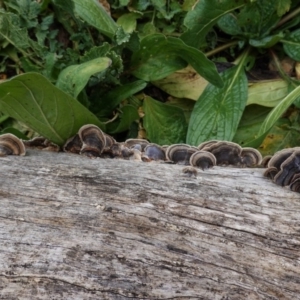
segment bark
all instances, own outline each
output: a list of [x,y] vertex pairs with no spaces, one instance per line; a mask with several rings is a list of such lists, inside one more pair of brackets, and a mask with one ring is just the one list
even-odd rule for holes
[[31,150],[25,157],[2,157],[0,167],[0,299],[218,299],[300,299],[300,195],[278,186],[262,176],[264,169],[240,169],[216,167],[205,172],[199,171],[197,178],[183,176],[182,166],[108,159],[90,159],[76,155]]

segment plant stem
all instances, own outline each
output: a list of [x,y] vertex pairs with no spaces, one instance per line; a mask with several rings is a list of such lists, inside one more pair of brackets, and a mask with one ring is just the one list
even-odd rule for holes
[[230,46],[234,46],[237,45],[239,41],[234,41],[230,42],[226,44],[224,44],[210,51],[205,54],[207,58],[208,57],[209,57],[218,53],[226,49],[232,47]]
[[297,8],[288,14],[279,21],[275,27],[276,28],[280,27],[280,26],[288,21],[294,17],[298,14],[300,13],[300,7]]

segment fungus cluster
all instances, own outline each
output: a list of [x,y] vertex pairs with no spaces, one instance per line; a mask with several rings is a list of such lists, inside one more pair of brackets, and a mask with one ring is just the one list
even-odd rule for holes
[[[175,144],[167,146],[160,146],[143,139],[128,139],[124,142],[118,142],[111,136],[103,132],[97,125],[88,124],[81,127],[76,135],[68,139],[63,147],[63,151],[83,155],[92,158],[100,157],[107,158],[120,158],[147,162],[154,161],[168,162],[201,169],[205,170],[217,165],[222,166],[250,167],[259,165],[262,159],[261,155],[255,148],[244,148],[232,142],[220,141],[210,141],[201,144],[197,147],[184,144]],[[22,146],[24,150],[21,155],[25,154],[25,147],[59,152],[60,148],[45,138],[38,137],[31,140],[22,142],[11,134],[1,135],[2,141],[0,143],[1,151],[6,154],[14,154],[18,153],[10,149]],[[182,171],[188,174],[196,174],[191,168],[187,168]],[[11,147],[7,146],[8,141]]]
[[267,168],[265,172],[264,171],[264,176],[268,177],[275,183],[282,186],[289,186],[292,191],[300,192],[300,147],[296,147],[294,148],[290,148],[284,149],[275,153],[273,157],[270,158],[267,164]]

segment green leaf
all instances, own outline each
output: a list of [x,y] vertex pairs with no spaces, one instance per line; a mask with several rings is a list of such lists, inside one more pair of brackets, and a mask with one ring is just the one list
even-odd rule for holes
[[283,37],[284,36],[283,33],[277,33],[279,34],[263,37],[265,38],[257,39],[250,39],[248,43],[254,47],[259,48],[269,48],[273,46],[280,41]]
[[221,17],[235,10],[235,9],[242,8],[246,4],[244,0],[225,0],[221,1],[217,0],[201,0],[194,6],[192,10],[188,12],[184,20],[184,24],[188,29],[181,37],[183,41],[187,44],[196,48],[198,48],[204,43],[206,35],[217,22]]
[[[248,105],[245,109],[241,119],[239,123],[238,128],[233,139],[233,141],[244,147],[247,144],[257,138],[257,134],[261,125],[272,108],[265,107],[258,105]],[[256,148],[260,146],[260,142],[253,146]]]
[[118,25],[122,26],[123,30],[127,33],[131,33],[136,29],[137,23],[137,19],[142,17],[142,14],[140,13],[133,12],[125,14],[118,18],[117,23]]
[[140,80],[139,80],[120,86],[116,87],[107,93],[104,94],[94,106],[94,107],[93,111],[97,111],[97,115],[104,117],[111,113],[114,108],[118,105],[124,100],[130,96],[135,94],[142,90],[147,86],[147,82]]
[[24,53],[25,48],[26,50],[29,46],[29,41],[27,31],[25,28],[20,28],[20,20],[18,16],[14,14],[10,13],[6,13],[2,11],[0,11],[0,41],[3,40],[12,45],[16,48],[23,53]]
[[1,131],[0,134],[10,133],[14,135],[23,140],[28,140],[28,137],[23,133],[19,130],[13,127],[7,127]]
[[190,119],[187,137],[187,143],[193,145],[198,145],[202,142],[213,139],[231,141],[234,136],[247,101],[247,79],[241,64],[223,72],[221,76],[224,82],[224,86],[222,88],[218,88],[209,84],[201,95],[196,103]]
[[141,42],[140,50],[133,55],[132,62],[134,70],[133,74],[139,78],[146,80],[159,80],[176,71],[185,67],[182,63],[183,60],[194,68],[200,75],[213,84],[219,87],[223,85],[222,81],[218,73],[214,63],[207,59],[205,55],[200,51],[183,43],[180,39],[172,37],[167,38],[160,34],[155,34],[144,38]]
[[103,128],[103,124],[88,110],[76,100],[51,84],[48,80],[41,75],[36,73],[27,73],[15,77],[5,82],[0,84],[0,111],[25,124],[30,128],[46,138],[59,145],[61,145],[71,136],[75,134],[82,125],[90,123],[94,124]]
[[283,99],[269,114],[262,125],[258,133],[260,135],[264,134],[264,133],[268,132],[275,123],[281,116],[300,95],[300,86],[296,88]]
[[283,47],[286,54],[293,59],[297,61],[300,61],[300,29],[297,29],[290,34],[284,39],[281,40],[282,44],[283,42]]
[[117,30],[118,26],[105,10],[101,4],[96,0],[88,0],[90,1],[82,0],[63,0],[65,1],[57,0],[52,0],[56,5],[68,10],[72,12],[77,15],[90,25],[98,29],[102,33],[110,38],[113,38]]
[[271,80],[266,80],[255,82],[249,82],[247,105],[254,104],[258,104],[264,106],[271,107],[275,107],[280,101],[286,97],[289,91],[289,83],[282,79],[273,79]]
[[108,133],[113,134],[114,134],[128,130],[133,122],[139,119],[139,115],[137,110],[134,106],[130,105],[125,105],[120,109],[121,113],[118,120],[112,123],[108,123],[107,125],[107,129]]
[[145,114],[143,121],[144,128],[145,128],[147,133],[147,137],[151,142],[156,143],[162,145],[168,145],[178,143],[184,143],[186,138],[187,125],[183,111],[179,108],[174,106],[168,105],[155,100],[148,96],[146,96],[144,100],[143,106],[143,110]]
[[179,98],[185,98],[195,100],[197,100],[206,87],[208,83],[205,79],[198,74],[191,66],[185,68],[177,71],[173,73],[162,79],[156,81],[152,81],[152,84],[156,86],[170,95]]
[[86,85],[90,77],[94,74],[102,71],[109,67],[111,63],[110,59],[106,57],[100,57],[78,65],[73,65],[68,67],[61,71],[61,72],[56,83],[56,86],[73,97],[76,98]]
[[280,17],[290,10],[291,2],[291,0],[277,0],[277,13],[279,17]]

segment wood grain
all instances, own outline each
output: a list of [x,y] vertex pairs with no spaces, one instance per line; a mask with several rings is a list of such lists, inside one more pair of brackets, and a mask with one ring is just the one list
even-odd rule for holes
[[262,176],[264,169],[240,169],[216,167],[205,172],[199,171],[197,178],[183,176],[182,166],[166,164],[135,162],[115,159],[90,159],[77,155],[30,150],[25,157],[0,157],[0,299],[221,299],[300,299],[300,195],[275,185]]

